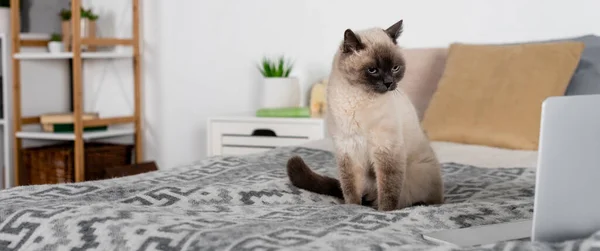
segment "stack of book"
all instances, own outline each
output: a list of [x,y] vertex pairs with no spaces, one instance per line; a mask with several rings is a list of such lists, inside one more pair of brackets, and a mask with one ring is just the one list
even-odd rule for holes
[[288,107],[286,108],[263,108],[256,111],[256,116],[259,117],[276,117],[297,118],[306,118],[311,117],[310,109],[307,107]]
[[[42,125],[43,131],[47,132],[64,133],[70,133],[74,132],[74,115],[71,113],[54,113],[50,114],[45,114],[40,116],[40,122]],[[95,131],[102,131],[107,130],[108,126],[88,126],[84,128],[84,132]],[[98,113],[84,113],[82,117],[83,121],[95,119],[98,119],[99,117]]]

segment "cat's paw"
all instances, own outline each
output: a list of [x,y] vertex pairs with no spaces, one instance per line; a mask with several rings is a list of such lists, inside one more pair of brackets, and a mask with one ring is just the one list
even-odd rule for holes
[[347,198],[345,200],[345,204],[351,204],[358,205],[362,205],[361,201],[359,200],[361,199],[357,199]]
[[377,208],[378,211],[392,211],[398,209],[398,204],[393,202],[394,201],[382,201],[382,203],[378,203]]

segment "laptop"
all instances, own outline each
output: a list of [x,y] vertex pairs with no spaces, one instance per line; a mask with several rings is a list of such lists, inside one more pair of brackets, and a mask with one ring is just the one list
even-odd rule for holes
[[600,95],[553,96],[544,101],[542,107],[535,190],[533,219],[528,220],[441,231],[423,234],[424,239],[463,246],[473,246],[513,240],[527,240],[545,242],[558,242],[587,237],[600,229],[600,160]]

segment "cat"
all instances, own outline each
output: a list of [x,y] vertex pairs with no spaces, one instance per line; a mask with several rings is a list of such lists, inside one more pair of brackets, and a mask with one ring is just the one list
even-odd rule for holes
[[346,204],[368,205],[380,211],[397,210],[419,204],[440,204],[444,202],[441,166],[420,123],[415,107],[408,97],[398,86],[398,82],[405,76],[406,63],[397,41],[403,30],[403,19],[386,29],[374,28],[354,32],[350,29],[345,30],[343,40],[334,58],[326,92],[327,97],[326,118],[327,128],[332,138],[340,180],[314,173],[299,156],[292,156],[287,163],[287,173],[292,184],[302,189],[343,199]]

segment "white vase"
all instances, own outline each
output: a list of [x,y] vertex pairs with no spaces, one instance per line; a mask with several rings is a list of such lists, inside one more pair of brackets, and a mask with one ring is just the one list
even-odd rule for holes
[[10,8],[4,7],[0,7],[0,33],[4,33],[6,37],[10,37]]
[[300,106],[300,85],[298,79],[293,77],[287,78],[264,78],[263,81],[261,96],[261,102],[260,104],[261,108],[274,108],[295,107]]
[[48,49],[50,53],[58,53],[63,52],[64,48],[63,49],[63,44],[62,42],[52,41],[48,43]]

